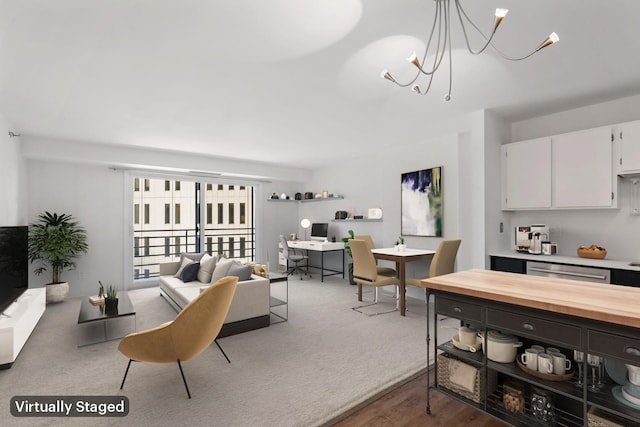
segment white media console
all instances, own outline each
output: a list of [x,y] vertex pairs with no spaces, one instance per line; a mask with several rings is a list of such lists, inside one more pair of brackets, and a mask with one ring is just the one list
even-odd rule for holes
[[44,287],[42,288],[32,288],[27,290],[10,306],[0,315],[0,369],[5,369],[10,368],[13,363],[42,316],[46,307],[46,291]]

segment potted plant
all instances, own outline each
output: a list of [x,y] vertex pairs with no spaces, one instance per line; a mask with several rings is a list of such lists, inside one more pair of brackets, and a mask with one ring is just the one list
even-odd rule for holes
[[400,251],[404,251],[406,248],[405,240],[403,236],[401,234],[395,244],[397,250]]
[[106,291],[105,298],[105,314],[116,314],[118,311],[118,305],[117,290],[114,286],[109,285]]
[[28,256],[31,263],[37,262],[42,264],[33,271],[38,275],[49,269],[52,275],[50,283],[46,284],[46,296],[47,302],[59,302],[65,299],[69,291],[69,284],[62,281],[61,274],[65,269],[70,270],[76,267],[74,259],[81,255],[86,253],[88,249],[86,232],[71,215],[46,212],[38,216],[39,221],[29,226],[28,251]]
[[[345,251],[349,257],[352,257],[351,249],[348,243],[348,240],[353,239],[354,239],[354,231],[352,230],[348,230],[348,236],[341,239],[345,246]],[[349,283],[352,285],[356,285],[356,284],[353,279],[353,262],[348,263],[348,271]]]

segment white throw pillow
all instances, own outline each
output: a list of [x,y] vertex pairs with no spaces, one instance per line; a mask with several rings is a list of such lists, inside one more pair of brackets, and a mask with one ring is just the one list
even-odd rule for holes
[[217,263],[211,279],[211,283],[215,283],[222,278],[227,276],[230,269],[234,261],[231,259],[221,258]]
[[200,267],[197,278],[199,282],[205,283],[209,283],[216,265],[217,256],[213,257],[207,254],[204,254],[200,261]]

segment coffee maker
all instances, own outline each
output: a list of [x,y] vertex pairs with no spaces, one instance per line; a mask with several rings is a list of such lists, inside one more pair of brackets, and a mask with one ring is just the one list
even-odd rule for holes
[[515,226],[515,251],[533,254],[542,254],[542,241],[549,241],[549,228],[543,224],[535,224],[528,226]]

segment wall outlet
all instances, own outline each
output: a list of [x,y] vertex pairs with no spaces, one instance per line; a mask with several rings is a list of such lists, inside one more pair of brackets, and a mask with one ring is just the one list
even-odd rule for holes
[[503,233],[504,229],[504,225],[503,222],[500,222],[499,227],[499,232],[502,233]]

